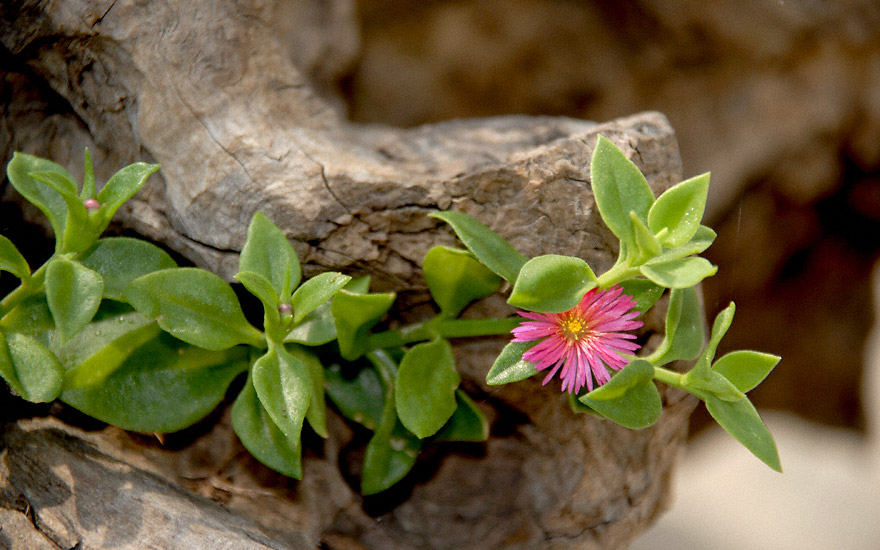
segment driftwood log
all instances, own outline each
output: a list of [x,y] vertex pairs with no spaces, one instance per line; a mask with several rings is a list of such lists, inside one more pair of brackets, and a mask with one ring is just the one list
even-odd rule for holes
[[[1,139],[4,164],[14,149],[48,157],[77,171],[83,146],[90,146],[100,179],[135,159],[161,163],[162,169],[117,216],[121,224],[228,278],[235,273],[248,221],[260,209],[284,230],[302,257],[307,275],[330,269],[373,274],[376,288],[403,292],[397,317],[418,317],[425,306],[424,284],[418,268],[430,245],[455,242],[450,232],[425,215],[448,207],[470,213],[503,235],[527,255],[559,253],[581,256],[599,273],[613,263],[615,240],[600,223],[589,187],[589,159],[598,134],[606,135],[640,166],[657,194],[682,177],[675,135],[662,114],[646,113],[602,124],[562,118],[513,116],[443,123],[410,129],[349,124],[328,89],[357,53],[357,34],[351,2],[221,0],[187,3],[70,0],[63,2],[6,2],[0,9],[0,39],[5,47]],[[235,547],[246,536],[254,547],[395,548],[622,548],[664,508],[669,480],[694,402],[676,391],[664,390],[665,412],[658,425],[635,433],[593,416],[572,414],[564,396],[534,380],[501,389],[485,387],[484,375],[503,340],[459,344],[456,351],[465,382],[495,423],[489,443],[434,455],[391,500],[360,499],[347,482],[355,434],[337,418],[326,441],[309,443],[301,484],[271,474],[246,457],[223,416],[182,450],[169,451],[113,428],[89,434],[54,421],[9,423],[4,430],[0,477],[0,546],[33,534],[49,547],[118,548],[176,548]],[[228,511],[178,490],[175,484],[221,501],[241,519],[223,520]],[[490,298],[468,313],[511,313],[502,300]],[[121,523],[106,519],[107,513],[135,519]],[[650,318],[645,330],[657,332],[658,320]],[[8,185],[3,196],[16,200]]]

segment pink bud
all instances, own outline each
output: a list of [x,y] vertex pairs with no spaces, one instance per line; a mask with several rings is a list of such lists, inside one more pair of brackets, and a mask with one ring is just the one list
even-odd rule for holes
[[88,199],[83,202],[83,204],[87,210],[92,211],[99,209],[102,205],[95,199]]
[[286,303],[282,303],[282,304],[278,306],[278,310],[281,315],[284,316],[288,316],[292,315],[293,309],[293,308],[290,304]]

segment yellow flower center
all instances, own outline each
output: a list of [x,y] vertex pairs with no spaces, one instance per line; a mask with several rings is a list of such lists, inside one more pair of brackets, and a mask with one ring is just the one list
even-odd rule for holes
[[578,341],[588,329],[586,322],[581,318],[575,315],[572,315],[562,321],[561,326],[564,336],[571,341]]

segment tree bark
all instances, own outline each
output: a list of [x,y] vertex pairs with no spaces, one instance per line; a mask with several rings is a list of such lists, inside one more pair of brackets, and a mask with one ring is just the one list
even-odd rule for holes
[[[455,121],[409,129],[348,124],[326,91],[357,51],[351,2],[289,2],[213,0],[197,3],[71,0],[63,2],[9,2],[0,7],[0,40],[9,53],[2,97],[6,116],[0,134],[6,160],[14,149],[44,156],[71,167],[81,166],[82,146],[90,145],[100,180],[135,159],[159,162],[163,168],[117,216],[124,226],[172,248],[199,265],[230,279],[253,212],[261,210],[283,229],[303,259],[306,276],[328,270],[373,274],[376,288],[403,292],[401,317],[416,317],[425,298],[419,267],[423,256],[432,245],[455,242],[449,230],[425,215],[449,207],[471,214],[502,234],[526,255],[561,253],[582,257],[599,273],[612,265],[616,243],[597,215],[589,185],[589,160],[598,134],[606,135],[640,166],[657,194],[681,179],[681,167],[673,130],[660,113],[645,113],[602,124],[564,118],[515,116]],[[285,526],[329,547],[408,548],[619,548],[643,529],[664,505],[668,481],[694,402],[671,390],[664,393],[666,411],[656,426],[635,433],[595,417],[571,413],[564,398],[532,381],[498,389],[485,386],[485,373],[503,343],[496,339],[459,345],[455,353],[467,384],[496,422],[492,439],[477,454],[451,454],[432,467],[400,505],[383,511],[382,522],[374,521],[334,468],[353,436],[341,421],[320,450],[324,458],[306,457],[305,478],[296,491],[268,489],[233,503],[240,514],[278,529],[285,521],[261,509],[282,510],[298,518]],[[7,428],[5,463],[11,473],[20,463],[20,446],[35,438],[54,446],[56,431]],[[93,460],[78,442],[40,468],[60,467],[66,461]],[[11,484],[31,501],[41,489],[39,477],[18,476]],[[497,297],[477,306],[474,313],[511,313]],[[71,518],[70,532],[90,533],[88,514]],[[656,319],[646,327],[656,332],[663,323]],[[217,428],[229,439],[228,425]],[[163,511],[177,518],[177,507]]]

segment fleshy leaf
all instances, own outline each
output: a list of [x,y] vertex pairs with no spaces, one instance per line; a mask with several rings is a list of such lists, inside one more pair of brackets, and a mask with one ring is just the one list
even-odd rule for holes
[[533,341],[529,342],[512,342],[507,344],[496,359],[487,376],[487,385],[501,385],[524,380],[538,373],[533,364],[522,359],[522,355],[529,349],[538,343],[538,341]]
[[310,403],[311,383],[308,366],[299,359],[293,356],[280,346],[271,346],[268,352],[255,362],[252,370],[254,386],[260,401],[273,421],[290,441],[299,443],[303,421]]
[[305,317],[300,324],[293,327],[284,338],[284,343],[296,343],[309,346],[316,346],[325,344],[335,340],[337,335],[335,323],[332,315],[330,302],[325,302]]
[[717,314],[713,326],[709,341],[704,352],[707,361],[711,363],[714,358],[715,351],[721,340],[731,326],[735,313],[735,305],[732,301],[728,307]]
[[630,211],[630,218],[632,223],[633,239],[634,246],[633,251],[637,253],[635,260],[637,265],[660,254],[662,248],[658,240],[645,223],[638,216],[634,211]]
[[631,249],[635,244],[630,212],[634,212],[640,220],[647,221],[648,212],[654,201],[654,196],[648,183],[636,165],[631,161],[608,139],[599,135],[591,162],[591,183],[597,207],[603,220],[613,233]]
[[653,382],[654,368],[649,362],[637,359],[633,361],[612,377],[610,381],[579,398],[581,402],[605,417],[625,427],[632,429],[641,429],[653,425],[659,418],[662,411],[662,402],[656,386]]
[[246,348],[235,348],[223,351],[208,351],[190,346],[163,332],[133,351],[118,368],[97,383],[64,391],[61,396],[62,400],[88,415],[121,428],[134,431],[164,433],[177,431],[191,425],[205,416],[221,402],[231,381],[247,369]]
[[103,291],[103,280],[98,273],[80,264],[57,256],[47,265],[45,285],[47,301],[56,326],[63,340],[68,339],[79,331],[92,319],[100,304]]
[[80,198],[84,201],[88,199],[96,199],[97,195],[96,184],[94,174],[92,161],[89,149],[86,146],[84,153],[84,171],[83,184],[80,195]]
[[712,368],[727,379],[742,392],[748,392],[763,381],[781,359],[777,356],[761,352],[741,350],[728,353],[715,362]]
[[429,214],[430,216],[441,220],[449,224],[462,242],[483,264],[499,276],[512,283],[516,280],[520,270],[528,259],[524,256],[502,237],[469,215],[453,211],[442,211]]
[[56,327],[48,306],[45,294],[41,293],[30,296],[20,303],[3,318],[3,329],[12,332],[17,332],[38,338],[46,344],[50,343],[48,333]]
[[496,291],[503,280],[472,256],[470,252],[442,246],[435,246],[428,251],[423,262],[423,272],[431,295],[444,314],[451,318],[455,317],[471,302],[489,295]]
[[4,236],[0,235],[0,271],[6,271],[24,281],[30,278],[31,270],[26,260],[12,242]]
[[32,178],[28,173],[50,171],[59,173],[67,182],[66,187],[71,193],[76,194],[77,189],[73,178],[65,168],[51,161],[16,151],[7,166],[7,175],[10,182],[13,186],[22,196],[41,210],[47,217],[59,242],[64,233],[67,214],[67,208],[65,202],[57,191]]
[[245,448],[263,464],[284,475],[297,479],[302,478],[301,447],[288,439],[272,420],[260,402],[252,383],[252,378],[249,376],[245,386],[236,398],[231,411],[233,429]]
[[685,386],[689,392],[705,400],[710,396],[713,396],[724,401],[733,402],[745,398],[744,393],[722,375],[717,372],[709,370],[707,376],[696,377],[686,375],[682,378]]
[[270,325],[276,326],[280,324],[280,314],[278,309],[279,303],[276,291],[271,282],[263,276],[255,272],[249,271],[241,271],[233,277],[242,284],[248,292],[259,299],[264,309],[266,322],[264,327],[268,332]]
[[633,310],[643,313],[650,309],[662,295],[665,290],[665,288],[645,279],[630,279],[619,283],[623,289],[623,294],[630,296],[636,301],[636,305]]
[[586,262],[578,258],[551,254],[532,258],[523,266],[515,283],[508,302],[512,306],[531,311],[550,312],[563,312],[575,307],[585,294],[597,285],[595,274]]
[[222,350],[240,344],[248,344],[258,346],[262,345],[262,333],[247,322],[234,292],[229,285],[213,273],[195,268],[175,268],[154,272],[136,279],[127,287],[124,296],[136,309],[148,317],[156,319],[164,330],[189,343],[210,350]]
[[717,236],[715,232],[709,227],[700,225],[691,240],[681,246],[664,250],[662,253],[647,261],[646,264],[660,264],[686,257],[694,254],[698,254],[709,248]]
[[87,211],[82,201],[75,192],[70,192],[68,186],[70,182],[63,176],[56,172],[49,171],[45,172],[31,172],[29,176],[57,191],[67,207],[65,227],[60,239],[62,252],[81,252],[90,246],[103,230],[90,223]]
[[242,250],[239,265],[239,272],[252,271],[264,277],[271,282],[281,302],[286,302],[290,293],[298,286],[301,280],[301,268],[296,253],[284,234],[266,215],[258,211],[253,216],[248,229],[246,242]]
[[386,399],[381,421],[373,436],[367,446],[364,462],[361,485],[361,493],[365,495],[377,494],[389,488],[402,479],[412,469],[421,447],[421,440],[406,430],[397,418],[393,395],[389,395]]
[[640,266],[640,272],[651,281],[668,288],[686,288],[694,286],[707,277],[714,275],[718,268],[702,257],[686,257],[659,263],[651,263]]
[[700,226],[707,199],[710,174],[706,173],[682,182],[666,190],[655,202],[648,213],[648,225],[653,233],[657,234],[666,229],[667,231],[661,241],[664,246],[672,248],[681,246],[689,242]]
[[64,390],[74,389],[103,382],[108,376],[121,366],[136,349],[158,336],[160,329],[155,322],[136,312],[134,312],[115,318],[110,318],[90,324],[59,351],[58,356],[65,368]]
[[337,272],[324,272],[308,280],[299,287],[293,295],[291,303],[294,315],[294,323],[299,323],[309,314],[332,297],[352,279],[348,276]]
[[0,331],[0,373],[10,386],[23,398],[31,402],[51,402],[60,394],[62,385],[62,366],[52,352],[38,340],[20,333],[9,333],[5,335]]
[[100,274],[104,282],[103,297],[123,301],[124,290],[134,279],[153,272],[176,267],[174,260],[162,249],[148,242],[137,239],[124,237],[113,237],[99,240],[79,257],[80,263]]
[[100,211],[102,217],[101,232],[106,228],[116,211],[144,185],[150,175],[159,170],[160,166],[156,164],[150,164],[142,162],[137,162],[120,169],[110,178],[98,193],[97,200],[101,204]]
[[751,402],[746,398],[732,402],[719,399],[713,396],[708,396],[705,401],[707,409],[714,419],[730,434],[766,464],[776,471],[781,472],[782,470],[777,448],[772,436]]
[[487,441],[489,434],[489,423],[477,405],[461,389],[457,389],[455,395],[457,406],[449,421],[432,437],[436,441],[453,441],[478,442]]
[[378,374],[374,368],[368,364],[362,366],[353,378],[347,378],[342,366],[338,364],[332,364],[326,371],[326,391],[328,395],[343,416],[371,430],[376,430],[381,420],[383,411],[385,390]]
[[350,361],[359,357],[367,351],[367,335],[370,329],[378,323],[391,306],[395,298],[395,293],[383,293],[357,294],[343,289],[338,292],[332,300],[331,307],[337,331],[337,339],[341,354],[345,359]]
[[658,348],[651,356],[651,362],[658,367],[676,360],[689,360],[696,359],[701,353],[704,341],[703,318],[701,305],[695,288],[691,287],[686,289],[673,289],[670,294],[670,299],[666,317],[666,331],[664,340]]
[[307,368],[309,383],[309,389],[310,395],[308,408],[306,414],[306,419],[314,431],[320,436],[326,438],[328,434],[326,422],[326,410],[324,390],[325,385],[324,368],[318,358],[310,351],[303,347],[295,345],[285,346],[286,351],[296,360]]
[[456,408],[455,391],[461,380],[456,368],[451,346],[446,339],[438,339],[434,341],[416,345],[407,352],[400,363],[395,390],[397,414],[404,426],[418,437],[423,438],[434,434],[449,420]]

